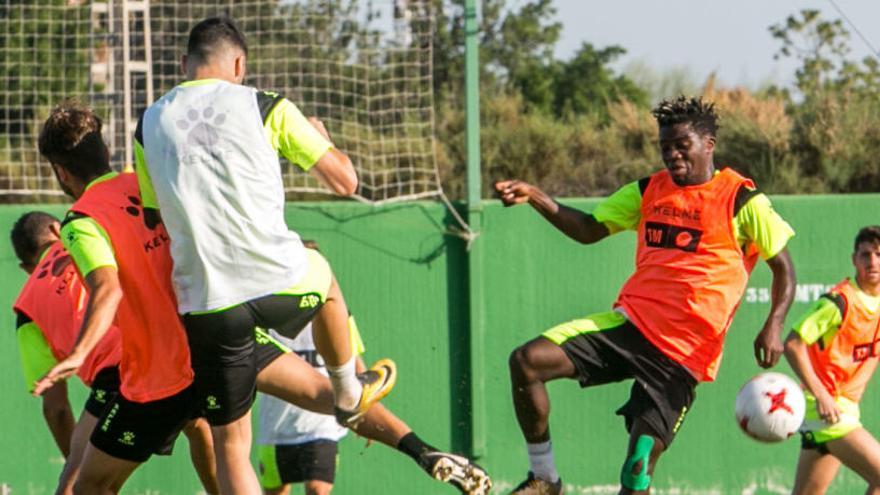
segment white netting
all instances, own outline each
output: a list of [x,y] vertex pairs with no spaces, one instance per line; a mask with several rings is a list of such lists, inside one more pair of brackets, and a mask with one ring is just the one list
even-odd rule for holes
[[[76,96],[94,105],[103,117],[115,167],[130,163],[133,122],[150,102],[181,81],[179,62],[191,26],[209,15],[230,15],[247,36],[250,51],[247,83],[266,90],[278,91],[299,105],[306,114],[322,118],[338,147],[349,154],[359,171],[361,198],[377,202],[437,195],[440,189],[434,154],[431,0],[353,0],[135,1],[32,0],[15,2],[6,0],[0,10],[0,73],[6,85],[0,91],[0,194],[57,194],[50,170],[36,154],[36,134],[51,105],[67,96]],[[296,192],[325,192],[309,175],[284,164],[286,190]]]

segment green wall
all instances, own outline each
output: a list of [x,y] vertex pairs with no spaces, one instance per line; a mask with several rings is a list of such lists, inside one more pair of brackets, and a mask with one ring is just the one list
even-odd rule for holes
[[[486,320],[484,353],[485,409],[472,412],[486,423],[485,438],[472,439],[469,392],[468,261],[463,241],[448,232],[454,223],[441,205],[424,202],[377,207],[345,202],[289,204],[288,223],[305,237],[316,239],[328,256],[364,335],[368,361],[388,355],[397,361],[401,379],[386,403],[427,440],[441,447],[467,452],[473,440],[486,442],[486,456],[479,461],[491,471],[501,494],[523,479],[528,463],[510,402],[507,357],[512,349],[556,323],[607,309],[632,268],[634,236],[627,232],[587,248],[565,238],[527,207],[504,209],[496,202],[485,202],[482,220],[484,313]],[[699,386],[696,401],[672,449],[661,460],[654,481],[655,493],[782,493],[790,489],[798,447],[796,440],[777,445],[760,445],[741,435],[733,419],[733,399],[740,385],[757,371],[750,344],[770,306],[762,297],[771,283],[768,270],[762,264],[753,275],[748,293],[732,326],[718,383]],[[573,381],[550,385],[553,412],[551,421],[557,461],[570,493],[614,493],[627,439],[615,409],[627,399],[627,383],[582,391]],[[789,245],[798,270],[799,294],[788,323],[825,287],[850,274],[851,241],[859,226],[877,222],[879,195],[774,197],[774,205],[799,233]],[[0,457],[0,486],[5,483],[16,494],[49,494],[62,463],[41,418],[40,401],[24,393],[10,310],[6,332],[0,332],[0,353],[8,371],[0,375],[2,425]],[[343,443],[336,494],[440,494],[453,492],[427,479],[408,458],[350,435]],[[130,479],[124,494],[195,494],[200,489],[187,460],[186,443],[181,442],[172,458],[154,458]],[[7,241],[0,243],[0,304],[9,307],[24,280]],[[863,421],[869,430],[880,431],[880,391],[872,384],[863,403]],[[849,472],[840,473],[831,493],[862,492],[864,483]],[[30,206],[0,207],[0,231],[8,232],[13,221]],[[578,198],[567,203],[590,210],[596,200]],[[77,409],[85,396],[81,386],[72,386]],[[46,209],[61,215],[63,208],[47,205]]]

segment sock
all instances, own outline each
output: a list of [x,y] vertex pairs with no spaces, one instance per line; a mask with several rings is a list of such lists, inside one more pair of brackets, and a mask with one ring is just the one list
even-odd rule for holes
[[402,437],[397,446],[399,451],[408,455],[425,470],[430,470],[433,466],[426,463],[422,456],[426,452],[435,452],[437,449],[421,440],[414,432],[411,432]]
[[556,469],[553,455],[551,441],[539,443],[528,443],[527,446],[531,471],[535,478],[555,483],[560,479]]
[[344,410],[350,411],[355,409],[359,403],[363,388],[356,374],[356,360],[353,355],[349,361],[340,366],[326,366],[334,393],[336,406]]

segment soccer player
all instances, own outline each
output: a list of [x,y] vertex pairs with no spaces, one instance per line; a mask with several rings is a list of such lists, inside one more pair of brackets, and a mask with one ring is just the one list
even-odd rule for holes
[[[348,427],[365,438],[379,442],[411,457],[423,470],[433,478],[451,485],[466,495],[488,495],[492,485],[491,479],[483,469],[466,458],[441,451],[426,443],[404,422],[381,404],[375,404],[357,422],[349,423]],[[265,331],[257,329],[258,344],[255,352],[258,372],[257,379],[257,390],[308,411],[325,415],[334,415],[333,390],[329,379],[282,343]]]
[[670,445],[692,403],[697,382],[714,380],[720,363],[724,337],[745,288],[753,259],[748,255],[752,243],[773,273],[771,309],[753,347],[760,367],[774,366],[782,352],[781,327],[794,294],[795,274],[785,245],[794,232],[773,210],[768,199],[757,191],[751,181],[728,168],[717,171],[713,159],[718,121],[713,105],[695,98],[682,97],[661,102],[653,112],[659,127],[659,145],[665,169],[621,188],[589,214],[559,204],[537,187],[517,180],[502,180],[494,186],[505,207],[527,202],[559,230],[582,244],[590,244],[623,230],[637,230],[636,270],[623,287],[612,311],[594,314],[556,326],[516,349],[509,358],[515,412],[527,444],[530,466],[528,478],[512,492],[519,495],[562,494],[562,484],[554,462],[548,421],[550,404],[545,382],[562,378],[577,379],[583,388],[633,378],[630,400],[618,410],[631,436],[621,474],[621,493],[648,493],[657,459]]
[[[30,275],[13,306],[16,316],[17,337],[25,381],[29,392],[33,392],[37,380],[68,355],[75,342],[82,319],[88,295],[60,241],[60,221],[47,213],[35,211],[22,215],[13,226],[11,240],[21,268]],[[70,489],[78,468],[87,439],[108,401],[113,398],[118,390],[118,365],[120,356],[118,328],[112,327],[84,361],[77,374],[90,391],[79,418],[75,423],[68,397],[66,381],[57,382],[42,394],[44,418],[65,461],[60,484],[65,490]]]
[[[66,357],[53,367],[35,386],[34,395],[42,394],[58,381],[78,371],[91,351],[107,333],[114,321],[120,330],[121,347],[119,392],[104,409],[85,449],[74,493],[92,494],[115,493],[135,469],[153,454],[166,451],[184,426],[195,415],[193,378],[185,332],[178,317],[171,286],[168,237],[162,224],[147,216],[140,204],[136,177],[132,174],[117,174],[109,168],[109,154],[101,134],[101,120],[89,109],[68,101],[54,108],[41,131],[38,142],[40,153],[48,159],[63,190],[75,199],[61,227],[61,241],[81,276],[89,294],[77,340]],[[210,453],[210,436],[204,448]]]
[[[47,213],[35,211],[22,215],[13,226],[11,240],[22,269],[30,275],[14,306],[17,319],[17,334],[25,379],[29,392],[33,392],[37,380],[68,355],[75,343],[83,319],[88,293],[71,259],[60,242],[60,221]],[[66,460],[59,482],[59,493],[71,493],[89,437],[104,409],[117,396],[119,385],[120,336],[117,327],[112,326],[87,357],[76,374],[91,391],[75,426],[67,394],[66,381],[58,381],[42,394],[44,416],[58,446]],[[183,430],[189,441],[191,460],[207,493],[217,493],[209,428],[205,420],[200,418],[187,423]],[[169,449],[158,452],[163,455],[171,453]]]
[[804,424],[801,429],[802,443],[793,493],[800,495],[825,493],[842,463],[870,483],[867,493],[880,494],[880,444],[860,423],[859,402],[867,385],[877,366],[880,347],[878,332],[880,325],[880,225],[861,228],[855,239],[852,260],[856,280],[844,279],[820,298],[797,323],[785,341],[785,356],[801,380],[806,392],[807,406]]
[[[335,478],[337,443],[346,433],[328,413],[332,413],[332,392],[322,360],[315,350],[309,325],[294,339],[288,339],[273,331],[258,330],[258,369],[257,387],[262,393],[258,438],[261,482],[266,495],[288,494],[292,483],[304,483],[307,494],[329,494]],[[460,492],[470,495],[488,495],[492,481],[482,468],[463,457],[441,451],[423,441],[409,426],[380,404],[375,404],[358,423],[350,426],[361,436],[378,441],[409,456],[432,477],[456,487]],[[363,347],[353,316],[350,320],[352,346],[359,355]],[[358,371],[364,368],[363,362],[358,358]],[[278,349],[288,353],[280,355]]]
[[[254,365],[254,327],[273,328],[286,335],[293,335],[309,321],[313,321],[316,348],[325,360],[333,387],[338,420],[343,423],[354,421],[391,390],[396,372],[391,362],[383,359],[367,373],[357,376],[347,325],[348,312],[339,287],[323,257],[304,249],[298,235],[287,228],[284,218],[284,192],[278,154],[313,174],[332,191],[345,196],[355,193],[357,178],[349,157],[334,147],[326,130],[318,119],[306,119],[294,104],[280,96],[243,86],[247,49],[244,36],[228,18],[209,18],[192,27],[182,65],[188,79],[147,108],[136,130],[136,167],[145,208],[158,208],[169,232],[174,263],[173,277],[179,310],[186,328],[199,397],[204,403],[214,437],[222,493],[259,494],[260,484],[249,461],[251,434],[250,408],[253,401],[257,371]],[[315,298],[314,293],[327,294],[326,299]]]
[[[260,464],[260,479],[265,495],[289,495],[292,484],[303,483],[306,495],[329,495],[333,487],[337,462],[338,442],[347,434],[347,429],[339,425],[333,416],[314,413],[300,408],[273,396],[261,394],[257,441]],[[325,364],[315,349],[310,324],[294,339],[285,338],[270,328],[269,334],[287,347],[319,372],[326,376]],[[359,356],[363,351],[363,344],[352,317],[350,324],[353,351]],[[358,356],[358,369],[364,368]]]

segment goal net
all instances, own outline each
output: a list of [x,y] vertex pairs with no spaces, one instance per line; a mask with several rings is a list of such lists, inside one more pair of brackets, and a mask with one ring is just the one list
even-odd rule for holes
[[[440,194],[440,183],[436,166],[432,64],[433,22],[431,0],[238,0],[234,1],[106,0],[7,0],[0,4],[0,69],[5,85],[0,90],[0,195],[59,194],[48,166],[39,157],[35,146],[39,127],[53,104],[66,97],[77,97],[97,108],[105,123],[105,138],[110,146],[113,166],[120,169],[132,162],[132,136],[137,118],[152,101],[182,81],[179,62],[191,27],[206,16],[227,15],[234,19],[247,37],[249,52],[246,84],[281,93],[300,107],[306,115],[321,118],[338,148],[348,153],[357,168],[360,181],[358,196],[364,201],[383,202],[421,198]],[[314,179],[282,161],[286,191],[296,193],[326,193]]]

